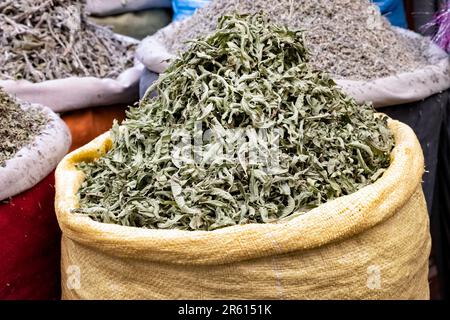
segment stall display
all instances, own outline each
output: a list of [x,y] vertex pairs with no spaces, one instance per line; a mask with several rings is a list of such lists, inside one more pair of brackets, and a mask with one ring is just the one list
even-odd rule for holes
[[[62,251],[62,269],[76,264],[83,272],[83,287],[66,286],[67,274],[62,279],[63,298],[121,298],[206,299],[210,298],[299,299],[425,299],[429,297],[427,276],[430,241],[427,211],[421,187],[423,155],[416,137],[409,127],[375,114],[370,105],[358,106],[354,100],[341,92],[327,75],[311,69],[300,32],[268,23],[263,16],[224,16],[213,36],[195,42],[192,48],[175,61],[148,92],[159,91],[155,99],[143,98],[140,107],[132,110],[123,124],[66,157],[59,165],[56,174],[56,204],[58,220],[63,232]],[[250,131],[247,145],[269,145],[275,138],[273,129],[277,126],[287,129],[280,137],[280,166],[265,166],[268,162],[247,162],[238,154],[236,163],[217,152],[228,139],[227,130],[242,128]],[[170,155],[171,139],[181,139],[195,128],[195,118],[220,135],[192,150],[194,154],[202,153],[200,164],[186,157],[184,146]],[[367,281],[368,272],[383,272],[383,287],[374,280],[375,291]],[[253,133],[255,128],[264,129],[267,135],[259,136]],[[207,270],[208,277],[201,282],[198,277]]]
[[4,32],[0,33],[0,87],[26,101],[43,104],[58,112],[84,107],[90,104],[100,105],[132,102],[131,97],[136,97],[138,80],[142,71],[142,67],[134,64],[134,49],[138,41],[120,37],[107,28],[96,25],[87,20],[84,0],[61,0],[49,1],[23,0],[17,1],[7,0],[0,3],[0,23]]
[[88,143],[100,135],[110,130],[114,122],[115,121],[122,122],[126,116],[126,111],[130,108],[126,105],[122,105],[118,105],[104,106],[100,106],[71,111],[63,114],[61,117],[71,132],[72,138],[72,143],[70,149],[72,151],[81,147]]

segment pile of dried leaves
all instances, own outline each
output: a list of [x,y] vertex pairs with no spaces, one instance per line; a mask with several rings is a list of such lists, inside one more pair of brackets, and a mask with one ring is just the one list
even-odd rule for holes
[[80,166],[87,176],[79,191],[80,205],[74,212],[85,214],[98,221],[136,227],[193,230],[210,230],[238,224],[273,222],[301,211],[306,211],[332,199],[352,193],[378,179],[389,165],[393,139],[385,117],[377,116],[370,105],[360,105],[340,91],[326,74],[312,70],[308,63],[308,54],[302,32],[272,24],[262,15],[222,17],[215,33],[209,37],[194,42],[191,48],[175,61],[148,91],[148,95],[156,90],[158,94],[156,98],[143,100],[138,108],[132,108],[122,126],[115,125],[112,130],[113,147],[105,156],[92,163],[85,163]]
[[122,40],[117,39],[113,32],[107,28],[95,25],[88,21],[84,11],[84,0],[1,0],[0,5],[0,79],[25,79],[34,82],[38,82],[75,76],[115,77],[133,64],[134,45]]
[[0,88],[0,167],[5,165],[5,162],[10,159],[23,147],[31,142],[35,136],[39,134],[45,127],[48,124],[49,120],[47,116],[42,110],[37,107],[27,107],[25,111],[17,101]]

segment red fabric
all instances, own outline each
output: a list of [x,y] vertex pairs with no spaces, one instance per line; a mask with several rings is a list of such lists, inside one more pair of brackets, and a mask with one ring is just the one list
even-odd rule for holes
[[7,203],[0,203],[0,299],[46,300],[50,299],[54,300],[60,298],[60,231],[56,218],[54,206],[55,191],[54,186],[54,173],[51,173],[48,177],[31,189],[14,197]]

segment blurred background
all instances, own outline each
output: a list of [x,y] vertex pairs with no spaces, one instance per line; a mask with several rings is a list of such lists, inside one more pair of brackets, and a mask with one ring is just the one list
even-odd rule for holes
[[[115,32],[139,39],[152,34],[169,23],[173,20],[180,20],[189,16],[197,9],[207,4],[211,0],[128,0],[124,1],[120,0],[88,0],[88,10],[91,12],[92,20],[99,24],[111,26]],[[381,12],[390,20],[392,24],[401,27],[410,29],[425,34],[432,34],[432,29],[425,31],[420,28],[431,20],[434,14],[442,7],[446,0],[373,0],[380,8]]]

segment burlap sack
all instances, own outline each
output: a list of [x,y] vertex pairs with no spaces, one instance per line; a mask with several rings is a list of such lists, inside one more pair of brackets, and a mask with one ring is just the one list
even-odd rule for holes
[[30,143],[19,150],[14,157],[6,161],[3,167],[0,166],[0,201],[16,195],[35,186],[52,172],[67,153],[71,144],[71,136],[68,128],[58,115],[53,112],[48,108],[44,106],[26,103],[21,105],[25,110],[31,106],[39,107],[47,114],[49,121],[46,127]]
[[[359,103],[372,102],[375,107],[380,107],[404,104],[421,100],[450,88],[450,56],[436,45],[432,44],[427,50],[425,54],[430,64],[411,72],[407,72],[392,76],[366,81],[362,81],[338,79],[336,82],[345,92],[355,98]],[[175,55],[170,52],[162,41],[160,35],[164,33],[167,38],[173,37],[176,25],[184,22],[178,21],[170,24],[155,34],[144,39],[139,46],[136,53],[137,59],[140,61],[152,72],[161,73],[165,71],[175,57]],[[399,28],[393,28],[399,33],[405,36],[412,38],[423,37],[413,32]]]
[[[125,70],[116,78],[76,77],[72,77],[61,79],[42,81],[44,82],[34,83],[24,80],[4,80],[0,79],[0,86],[9,93],[16,96],[22,100],[34,103],[38,103],[49,107],[56,112],[63,112],[96,106],[104,106],[116,104],[127,104],[132,103],[138,100],[139,88],[139,80],[145,67],[137,60],[134,66]],[[131,43],[138,43],[137,40],[119,35],[115,37],[125,39]]]
[[353,194],[329,202],[303,215],[298,215],[287,221],[270,224],[253,224],[229,227],[213,231],[150,230],[95,222],[86,216],[72,214],[70,209],[78,207],[77,191],[83,180],[83,174],[74,168],[79,161],[93,161],[112,147],[109,135],[105,134],[69,155],[61,162],[56,171],[56,208],[58,220],[63,233],[62,244],[62,295],[64,299],[428,299],[428,258],[430,250],[429,220],[421,187],[421,179],[424,168],[421,148],[412,130],[400,122],[390,120],[390,126],[395,133],[396,146],[392,154],[392,164],[381,179]]

